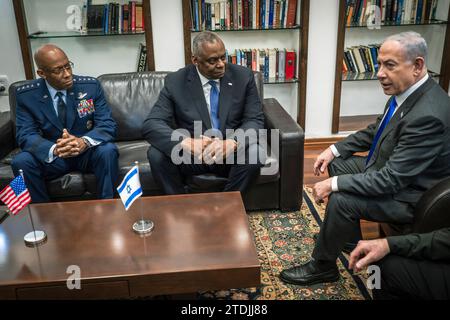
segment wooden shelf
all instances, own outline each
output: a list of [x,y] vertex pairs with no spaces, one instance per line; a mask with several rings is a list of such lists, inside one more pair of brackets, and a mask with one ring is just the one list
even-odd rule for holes
[[[279,28],[281,27],[263,28],[252,28],[232,29],[218,29],[212,30],[208,29],[208,31],[219,32],[234,32],[238,31],[239,32],[258,31],[268,31],[287,30],[296,30],[301,29],[301,25],[296,25],[291,27],[287,27]],[[191,29],[192,34],[193,33],[198,32],[202,32],[200,31],[195,29]]]
[[90,31],[83,33],[73,31],[59,32],[48,32],[41,31],[31,34],[26,38],[31,39],[56,38],[80,37],[84,37],[113,36],[120,36],[141,35],[145,35],[145,31],[127,32],[122,32],[120,33],[116,32],[112,32],[106,33],[102,31]]

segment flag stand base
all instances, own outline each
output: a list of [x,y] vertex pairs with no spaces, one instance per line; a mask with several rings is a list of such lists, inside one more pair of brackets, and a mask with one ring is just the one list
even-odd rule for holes
[[43,231],[38,230],[34,231],[27,233],[24,237],[25,244],[28,246],[37,246],[44,243],[47,239],[47,236],[45,232]]
[[154,225],[153,221],[149,220],[144,220],[143,219],[136,221],[133,225],[133,231],[139,234],[145,234],[150,232],[154,229]]

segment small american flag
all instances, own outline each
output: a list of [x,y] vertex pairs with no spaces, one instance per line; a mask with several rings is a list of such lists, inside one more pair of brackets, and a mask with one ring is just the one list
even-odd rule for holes
[[19,175],[7,186],[0,192],[0,199],[6,204],[13,215],[15,215],[22,210],[25,206],[31,202],[31,198],[29,192],[21,175]]

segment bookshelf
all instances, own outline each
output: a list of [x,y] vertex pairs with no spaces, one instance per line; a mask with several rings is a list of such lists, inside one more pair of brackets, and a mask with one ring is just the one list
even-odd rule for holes
[[[237,49],[246,49],[281,48],[294,49],[296,52],[296,67],[295,74],[293,79],[288,79],[268,78],[264,80],[264,97],[275,97],[280,103],[291,115],[303,129],[305,128],[306,104],[306,93],[308,38],[309,14],[310,0],[298,0],[297,4],[296,19],[292,26],[266,28],[258,27],[245,27],[234,29],[222,29],[210,30],[218,33],[224,42],[225,46],[229,53]],[[186,65],[191,63],[191,48],[193,37],[200,31],[192,29],[191,4],[191,0],[182,0],[185,59]],[[232,3],[234,1],[223,1]]]
[[[66,22],[70,15],[66,9],[71,5],[78,5],[81,9],[86,0],[12,0],[15,14],[26,79],[32,79],[36,76],[33,58],[34,51],[40,46],[47,43],[53,43],[61,47],[75,64],[75,74],[97,76],[104,73],[119,72],[129,72],[136,71],[139,51],[139,43],[145,43],[147,50],[147,62],[148,70],[155,71],[151,16],[150,0],[142,0],[142,4],[144,31],[124,32],[114,32],[88,31],[84,33],[68,30],[66,26]],[[110,1],[106,0],[93,0],[91,4],[102,4],[115,2],[121,4],[129,3],[123,0]]]
[[[332,133],[355,131],[363,128],[382,111],[388,97],[383,94],[376,77],[376,72],[359,73],[349,72],[345,73],[343,68],[344,52],[346,48],[359,45],[367,45],[377,43],[381,43],[383,39],[390,35],[405,31],[414,31],[420,33],[427,41],[429,52],[427,64],[429,72],[434,79],[439,82],[442,88],[447,92],[449,88],[450,74],[450,29],[448,21],[450,14],[450,0],[438,0],[438,6],[435,20],[423,21],[417,23],[407,22],[382,22],[379,28],[368,28],[365,23],[354,23],[346,19],[348,0],[339,0],[339,9],[336,60],[335,81],[333,105]],[[384,5],[385,0],[375,2]]]

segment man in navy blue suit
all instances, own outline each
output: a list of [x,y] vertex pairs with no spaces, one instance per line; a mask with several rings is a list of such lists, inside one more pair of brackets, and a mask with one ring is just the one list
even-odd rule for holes
[[99,198],[112,198],[118,171],[118,151],[116,145],[112,143],[116,135],[117,127],[103,94],[101,86],[95,78],[72,75],[73,63],[69,61],[65,53],[59,48],[51,44],[47,44],[38,49],[34,56],[40,78],[18,88],[16,94],[17,103],[16,126],[16,137],[18,144],[22,151],[13,159],[12,166],[15,176],[22,168],[26,183],[34,203],[50,201],[45,182],[72,171],[93,172],[97,181],[97,189]]
[[[241,144],[235,134],[239,130],[256,133],[264,127],[264,114],[252,71],[244,67],[226,63],[226,52],[224,43],[216,33],[205,31],[198,34],[193,41],[192,64],[168,75],[165,80],[165,85],[143,125],[143,134],[151,146],[148,152],[148,157],[153,177],[160,188],[167,194],[180,194],[192,191],[186,182],[189,176],[213,173],[228,179],[222,191],[235,191],[246,192],[258,177],[265,162],[265,152],[256,139]],[[180,163],[173,162],[173,155],[178,156],[176,151],[179,146],[188,161]],[[175,132],[182,133],[182,141],[173,138]]]

